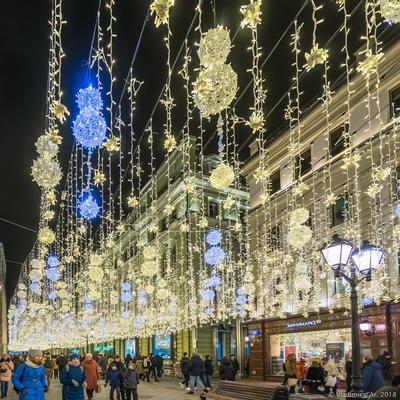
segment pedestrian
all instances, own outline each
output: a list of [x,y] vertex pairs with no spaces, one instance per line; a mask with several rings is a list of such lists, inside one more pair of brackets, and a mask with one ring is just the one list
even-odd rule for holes
[[133,360],[131,355],[128,353],[125,358],[124,362],[126,367],[128,367],[128,366],[132,360]]
[[311,365],[308,369],[307,373],[306,378],[309,388],[310,393],[321,393],[324,391],[325,383],[325,373],[323,368],[319,359],[313,359]]
[[231,361],[231,360],[226,357],[224,357],[221,362],[219,369],[219,373],[221,381],[234,381],[235,379],[235,372],[234,367]]
[[104,379],[107,371],[108,363],[107,358],[103,355],[105,354],[101,353],[99,354],[98,363],[101,369],[101,374]]
[[87,386],[86,375],[85,371],[80,364],[80,357],[78,353],[73,353],[69,355],[69,356],[67,365],[61,370],[60,375],[60,381],[63,386],[62,389],[62,400],[84,400],[84,390]]
[[324,369],[326,377],[325,382],[326,393],[329,395],[336,395],[337,391],[337,381],[339,374],[339,372],[333,359],[328,359],[325,364]]
[[53,356],[54,365],[53,374],[54,379],[59,379],[59,367],[57,363],[57,357],[55,356]]
[[124,375],[124,380],[126,391],[126,400],[138,400],[138,397],[137,386],[139,383],[139,376],[135,369],[135,365],[131,362],[130,361]]
[[8,355],[5,355],[0,357],[0,374],[1,394],[1,398],[3,398],[7,396],[8,389],[9,383],[11,380],[12,373],[14,369],[14,364],[11,359]]
[[346,375],[346,384],[347,388],[346,389],[346,393],[349,393],[351,389],[352,377],[352,359],[350,354],[347,354],[346,357],[345,369]]
[[296,359],[295,354],[291,354],[293,353],[289,354],[288,355],[284,364],[285,366],[285,375],[284,384],[287,384],[290,377],[291,378],[296,378]]
[[151,363],[148,357],[147,356],[143,356],[142,366],[144,374],[143,382],[145,380],[147,380],[147,382],[150,382],[150,367]]
[[188,394],[194,394],[195,386],[201,387],[204,391],[208,392],[200,378],[201,377],[201,373],[204,368],[203,366],[203,362],[200,356],[200,355],[195,352],[194,351],[190,360],[188,368],[188,372],[190,377],[190,386],[187,390],[189,389]]
[[58,358],[56,362],[59,368],[60,373],[64,367],[68,364],[68,358],[62,353],[61,353]]
[[97,364],[93,357],[92,353],[87,353],[83,362],[82,365],[86,375],[87,386],[86,389],[86,393],[89,400],[93,399],[95,390],[98,389],[100,382],[100,377]]
[[400,397],[400,375],[396,375],[393,379],[391,383],[391,385],[386,385],[376,391],[372,397],[371,395],[371,399],[399,399]]
[[156,383],[157,381],[158,383],[157,374],[157,363],[155,358],[153,354],[151,352],[149,359],[150,363],[149,372],[150,376],[154,377]]
[[384,351],[382,355],[381,355],[377,357],[376,361],[381,367],[383,376],[385,383],[385,384],[390,385],[392,382],[391,362],[391,358],[388,351]]
[[373,394],[379,389],[384,386],[384,380],[381,367],[377,362],[370,358],[367,358],[363,366],[362,371],[362,376],[363,392]]
[[183,380],[180,384],[180,386],[182,389],[186,387],[187,389],[188,387],[190,378],[189,373],[189,366],[190,360],[187,352],[184,352],[183,355],[182,359],[180,361],[180,367],[183,378]]
[[250,357],[246,357],[244,369],[246,373],[246,376],[249,377],[250,377]]
[[105,388],[109,382],[110,386],[110,397],[109,395],[110,400],[114,400],[114,392],[118,393],[117,394],[117,400],[121,400],[121,389],[123,382],[123,377],[120,371],[117,367],[117,363],[113,363],[110,368],[107,372],[105,386]]
[[155,364],[157,376],[159,378],[161,378],[163,373],[163,366],[164,360],[162,356],[161,355],[157,355],[153,358],[155,359]]
[[211,357],[210,355],[206,355],[205,357],[204,366],[204,383],[206,387],[208,390],[211,389],[211,378],[214,372],[213,362]]
[[43,355],[41,351],[32,349],[33,350],[29,350],[28,357],[25,362],[20,364],[15,372],[12,376],[12,381],[14,388],[19,394],[19,400],[44,400],[45,394],[48,390],[48,385],[46,379],[46,374],[45,369],[42,363]]
[[46,375],[48,386],[49,388],[50,386],[51,379],[53,376],[53,372],[55,364],[55,363],[50,354],[51,353],[46,353],[44,361],[44,366],[46,371]]
[[240,366],[238,361],[235,355],[236,354],[231,354],[230,357],[230,359],[232,363],[234,370],[234,374],[235,374],[234,379],[235,381],[236,375],[240,370]]

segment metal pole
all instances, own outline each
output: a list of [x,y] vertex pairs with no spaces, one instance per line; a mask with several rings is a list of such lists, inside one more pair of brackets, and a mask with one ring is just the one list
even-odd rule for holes
[[237,359],[239,363],[239,375],[242,375],[243,355],[242,357],[243,351],[243,343],[242,326],[241,319],[237,317],[236,322],[236,353]]
[[360,341],[359,330],[358,307],[357,280],[355,267],[353,265],[351,268],[351,278],[350,282],[351,288],[351,323],[352,345],[352,374],[351,393],[363,393],[362,386],[361,368],[360,361]]

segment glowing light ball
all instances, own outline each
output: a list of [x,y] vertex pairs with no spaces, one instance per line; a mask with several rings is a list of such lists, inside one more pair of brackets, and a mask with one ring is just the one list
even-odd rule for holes
[[45,265],[43,260],[36,259],[32,259],[31,261],[31,265],[33,269],[40,269],[44,267]]
[[41,280],[42,276],[42,272],[40,270],[34,269],[29,272],[29,278],[34,282],[39,282]]
[[130,291],[132,287],[131,283],[127,282],[123,282],[125,283],[121,283],[123,284],[121,285],[123,290],[126,291]]
[[380,0],[381,13],[383,17],[387,21],[392,24],[399,23],[400,21],[400,0]]
[[40,136],[35,143],[36,149],[39,155],[44,158],[54,158],[57,154],[59,146],[51,140],[51,136],[47,134]]
[[53,291],[49,293],[48,298],[51,301],[55,301],[57,298],[57,294]]
[[247,302],[247,297],[244,295],[238,295],[236,299],[237,304],[240,305],[245,305]]
[[204,313],[208,316],[212,316],[214,315],[215,309],[211,307],[207,307],[204,311]]
[[141,266],[141,271],[144,276],[148,277],[152,277],[158,273],[158,266],[156,262],[154,261],[144,261]]
[[32,282],[29,286],[30,291],[34,293],[36,293],[40,292],[40,286],[38,282]]
[[53,231],[49,228],[48,227],[44,227],[39,230],[38,237],[39,242],[40,242],[43,244],[48,245],[52,244],[55,240],[55,235]]
[[129,316],[129,312],[127,311],[123,311],[121,315],[122,315],[123,318],[128,318]]
[[152,260],[156,258],[157,254],[157,250],[155,247],[155,246],[148,245],[143,248],[143,256],[145,260]]
[[95,266],[91,266],[89,269],[88,274],[89,277],[92,281],[99,282],[103,279],[104,275],[104,271],[99,267]]
[[214,230],[212,230],[208,232],[206,236],[206,240],[209,245],[214,246],[218,245],[221,242],[222,238],[222,234],[220,231]]
[[132,301],[132,294],[129,292],[123,292],[121,295],[121,301],[125,303],[128,303]]
[[224,64],[231,50],[231,42],[230,38],[229,33],[225,28],[219,26],[219,27],[211,29],[201,38],[198,54],[199,54],[200,62],[204,67],[208,68],[216,64]]
[[148,302],[147,297],[145,290],[141,289],[138,292],[138,304],[141,305],[147,305]]
[[99,207],[98,205],[91,195],[89,195],[89,197],[84,200],[81,201],[78,207],[80,212],[80,214],[83,218],[88,219],[93,219],[97,217],[99,213]]
[[56,281],[60,279],[61,275],[59,270],[57,269],[59,268],[49,268],[46,272],[46,276],[48,280],[52,281]]
[[210,183],[214,188],[219,190],[228,188],[235,180],[235,175],[233,170],[231,166],[226,164],[222,163],[215,168],[210,177]]
[[90,108],[88,108],[80,112],[74,122],[72,127],[74,135],[76,139],[83,147],[93,149],[97,147],[103,143],[106,138],[107,128],[105,120],[103,116],[96,111]]
[[80,89],[77,95],[77,104],[81,111],[83,111],[87,109],[91,109],[95,111],[99,112],[103,109],[103,104],[100,92],[91,85],[88,88]]
[[87,299],[84,302],[84,310],[87,311],[92,311],[93,309],[93,305],[91,300]]
[[202,291],[201,295],[203,299],[211,302],[212,301],[215,299],[215,292],[213,290],[209,289],[206,289]]
[[226,255],[225,251],[221,248],[217,246],[209,248],[206,253],[204,258],[206,262],[210,265],[216,265],[222,263],[224,260]]
[[221,283],[221,280],[217,275],[213,274],[207,281],[207,286],[210,287],[219,287]]
[[59,258],[56,256],[49,256],[47,260],[47,264],[51,267],[57,267],[60,263]]
[[150,285],[146,285],[145,289],[146,293],[150,295],[154,293],[155,289],[154,286],[149,284]]
[[34,181],[43,189],[48,190],[53,188],[58,185],[62,177],[62,173],[61,168],[59,164],[55,159],[49,158],[40,157],[33,161],[31,173]]

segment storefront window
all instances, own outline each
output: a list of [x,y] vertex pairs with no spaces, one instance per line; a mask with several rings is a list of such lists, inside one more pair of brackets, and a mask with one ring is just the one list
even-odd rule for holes
[[97,353],[103,353],[106,357],[110,357],[114,355],[114,350],[113,343],[111,340],[110,342],[106,342],[101,344],[98,344],[94,346],[94,352]]
[[171,359],[171,335],[156,335],[155,337],[154,335],[154,340],[153,351],[154,355],[160,355],[165,359]]
[[125,358],[128,354],[132,356],[133,358],[136,354],[136,340],[134,339],[127,339],[126,341],[125,339],[124,354]]

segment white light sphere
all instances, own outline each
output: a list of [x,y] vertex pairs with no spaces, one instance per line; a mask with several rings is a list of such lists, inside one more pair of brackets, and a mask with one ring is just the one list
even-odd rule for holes
[[400,22],[400,0],[380,0],[380,3],[381,13],[383,17],[387,21],[392,24],[395,24]]
[[33,161],[32,170],[32,176],[34,181],[42,188],[48,190],[56,187],[59,183],[62,177],[62,173],[61,168],[59,164],[56,160],[49,158],[40,157]]
[[51,136],[47,134],[40,136],[35,143],[36,149],[39,155],[44,158],[51,158],[49,159],[56,157],[56,156],[58,152],[59,146],[51,140]]
[[158,266],[156,262],[154,261],[146,261],[142,263],[141,267],[141,271],[144,276],[148,277],[152,277],[158,273]]
[[200,60],[201,65],[207,68],[217,64],[224,64],[231,50],[231,42],[229,32],[225,28],[218,26],[220,27],[213,28],[206,32],[201,39],[198,53]]
[[220,163],[214,170],[211,175],[210,178],[210,182],[211,184],[214,188],[219,190],[228,188],[233,182],[235,178],[234,172],[231,166],[228,165],[223,163]]

